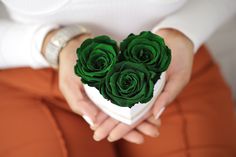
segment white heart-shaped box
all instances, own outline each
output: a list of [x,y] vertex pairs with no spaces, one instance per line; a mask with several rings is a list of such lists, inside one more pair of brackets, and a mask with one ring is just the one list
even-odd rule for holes
[[126,124],[131,125],[137,121],[145,115],[153,105],[156,99],[161,92],[164,86],[166,78],[166,74],[164,71],[161,75],[160,79],[158,80],[154,86],[154,90],[152,99],[149,102],[145,103],[138,103],[131,107],[132,108],[126,107],[121,107],[112,103],[108,100],[103,97],[95,87],[91,87],[85,84],[84,83],[84,88],[86,93],[91,100],[104,112],[111,117],[117,120]]

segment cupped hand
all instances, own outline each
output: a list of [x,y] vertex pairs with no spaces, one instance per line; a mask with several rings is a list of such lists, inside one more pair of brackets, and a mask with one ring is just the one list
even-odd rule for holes
[[74,71],[74,67],[76,63],[77,58],[76,54],[76,50],[81,44],[84,40],[92,36],[88,34],[86,34],[77,37],[73,39],[64,47],[60,53],[59,60],[59,87],[61,91],[68,103],[73,112],[74,112],[82,116],[90,125],[91,126],[93,126],[96,120],[96,115],[98,114],[99,110],[90,100],[85,93],[82,83],[79,77],[75,75]]
[[128,125],[118,121],[108,116],[102,112],[100,112],[97,117],[97,123],[92,128],[94,131],[94,140],[98,141],[102,140],[106,138],[109,140],[107,141],[113,142],[118,140],[122,138],[127,141],[138,144],[140,144],[144,142],[144,135],[146,135],[152,137],[158,137],[159,133],[158,128],[160,127],[161,123],[160,119],[157,120],[153,117],[151,112],[149,112],[137,122],[131,125]]
[[[87,34],[73,39],[68,43],[66,47],[64,47],[60,54],[59,59],[59,87],[61,91],[68,103],[71,109],[76,113],[82,116],[89,123],[91,128],[93,128],[95,123],[98,124],[105,120],[110,121],[109,120],[118,122],[108,116],[97,108],[91,101],[88,97],[85,92],[81,81],[79,77],[75,75],[74,70],[74,66],[76,63],[77,56],[76,55],[76,50],[86,38],[90,38],[92,36]],[[124,138],[128,141],[136,143],[139,143],[143,141],[143,135],[139,132],[152,136],[158,136],[157,130],[155,126],[160,126],[160,121],[154,121],[154,118],[149,118],[146,122],[141,124],[137,127],[137,131],[135,130],[130,131]],[[105,123],[101,128],[107,124]]]
[[156,119],[158,119],[160,111],[164,109],[167,105],[171,103],[187,84],[190,80],[193,61],[193,44],[190,39],[185,36],[185,35],[178,31],[173,29],[162,29],[158,31],[155,33],[163,37],[167,46],[171,49],[172,59],[169,67],[167,71],[167,78],[165,86],[162,92],[158,97],[153,108],[153,114]]
[[182,33],[172,29],[162,29],[155,33],[164,38],[167,45],[172,51],[172,60],[169,68],[167,71],[167,79],[166,84],[163,91],[157,99],[152,110],[153,114],[149,113],[141,119],[136,123],[130,126],[119,122],[111,118],[104,118],[107,116],[99,116],[102,117],[99,121],[103,121],[94,128],[95,132],[94,136],[95,140],[100,140],[107,137],[110,142],[118,140],[122,138],[134,143],[143,143],[143,137],[142,133],[153,137],[158,136],[159,133],[157,129],[160,125],[160,121],[159,118],[160,114],[165,108],[168,104],[172,102],[185,86],[186,86],[190,79],[193,60],[193,45],[191,41],[184,35]]

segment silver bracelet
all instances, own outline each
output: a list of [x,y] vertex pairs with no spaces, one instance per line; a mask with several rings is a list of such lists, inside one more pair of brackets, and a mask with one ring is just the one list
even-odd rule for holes
[[47,60],[50,65],[54,68],[58,68],[59,58],[59,54],[62,49],[63,48],[64,48],[69,41],[73,38],[79,35],[86,34],[84,33],[89,33],[88,30],[83,27],[79,25],[68,25],[70,26],[65,26],[60,29],[51,39],[47,45],[45,51],[44,55],[46,60]]

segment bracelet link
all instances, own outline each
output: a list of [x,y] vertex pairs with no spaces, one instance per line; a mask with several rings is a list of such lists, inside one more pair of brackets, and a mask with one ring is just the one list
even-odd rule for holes
[[69,26],[65,26],[60,29],[51,39],[47,45],[44,54],[45,58],[52,67],[56,69],[58,68],[59,58],[59,54],[62,49],[63,48],[64,48],[71,39],[79,35],[86,34],[84,33],[89,33],[89,31],[83,27],[79,25],[71,25]]

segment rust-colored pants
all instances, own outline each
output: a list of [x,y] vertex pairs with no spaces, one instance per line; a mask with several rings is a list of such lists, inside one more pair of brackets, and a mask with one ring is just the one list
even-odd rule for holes
[[20,68],[5,70],[0,70],[0,157],[103,157],[201,157],[236,157],[236,137],[235,122],[233,103],[230,91],[223,79],[218,67],[214,62],[205,47],[202,47],[195,56],[192,77],[188,85],[177,98],[167,109],[162,116],[162,125],[160,129],[160,136],[156,138],[145,137],[145,143],[140,145],[132,144],[123,140],[112,143],[106,141],[96,142],[92,139],[93,132],[82,118],[71,111],[58,89],[58,81],[57,72],[51,69],[43,69],[35,70],[28,68]]

